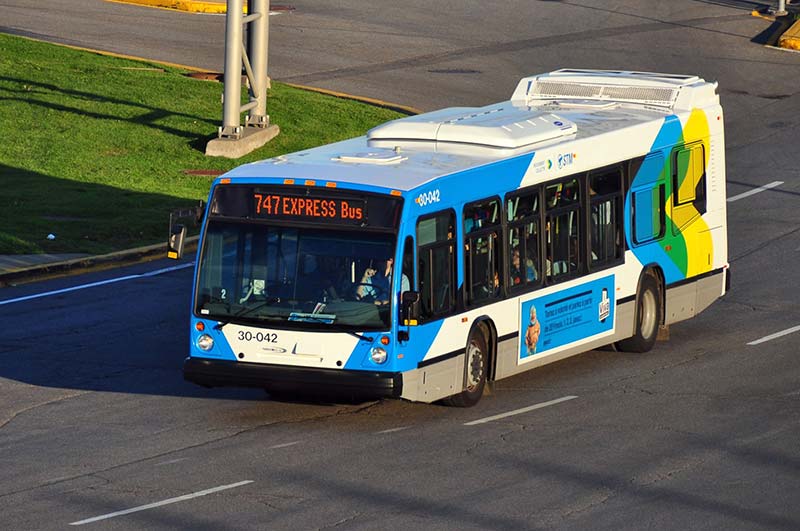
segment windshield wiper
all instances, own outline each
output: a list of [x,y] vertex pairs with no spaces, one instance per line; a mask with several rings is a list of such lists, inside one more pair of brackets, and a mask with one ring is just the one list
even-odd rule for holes
[[[277,297],[271,297],[255,306],[243,308],[237,312],[220,321],[214,328],[219,330],[236,318],[243,317],[249,314],[281,300]],[[283,318],[285,315],[277,314],[264,314],[256,317],[268,319]]]
[[241,317],[265,307],[281,301],[279,297],[270,297],[256,305],[251,307],[247,307],[243,308],[230,317]]
[[356,337],[360,340],[369,342],[373,342],[375,338],[366,336],[352,331],[344,331],[347,333]]

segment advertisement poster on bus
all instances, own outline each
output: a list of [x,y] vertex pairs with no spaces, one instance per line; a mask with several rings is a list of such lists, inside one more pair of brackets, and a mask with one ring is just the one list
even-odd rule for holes
[[524,362],[538,354],[612,330],[614,322],[614,276],[609,276],[594,281],[538,298],[523,302],[521,307],[520,348],[520,360]]

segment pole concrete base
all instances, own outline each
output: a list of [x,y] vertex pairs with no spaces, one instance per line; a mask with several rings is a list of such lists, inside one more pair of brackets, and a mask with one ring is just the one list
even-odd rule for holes
[[205,154],[208,156],[219,156],[234,159],[241,157],[264,145],[280,133],[279,126],[272,124],[265,128],[255,127],[242,127],[242,135],[239,139],[223,138],[216,138],[209,141],[206,147]]

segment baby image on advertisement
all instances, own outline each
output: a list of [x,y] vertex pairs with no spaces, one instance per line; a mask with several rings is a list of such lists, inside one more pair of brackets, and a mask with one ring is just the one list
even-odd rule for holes
[[537,319],[536,310],[535,306],[531,305],[530,310],[530,319],[525,334],[525,341],[527,353],[525,354],[528,356],[535,354],[541,328],[538,320]]

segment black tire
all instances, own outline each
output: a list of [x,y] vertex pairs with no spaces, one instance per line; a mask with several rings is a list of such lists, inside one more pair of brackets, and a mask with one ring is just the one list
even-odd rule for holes
[[617,342],[618,349],[625,352],[645,353],[651,350],[656,342],[659,328],[663,321],[663,310],[662,295],[658,281],[653,274],[649,273],[643,277],[636,301],[635,329],[633,337]]
[[482,327],[476,327],[471,334],[467,342],[465,357],[466,371],[466,387],[462,392],[444,399],[444,404],[454,407],[471,407],[478,403],[484,391],[486,384],[488,368],[488,342]]

